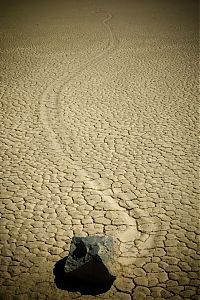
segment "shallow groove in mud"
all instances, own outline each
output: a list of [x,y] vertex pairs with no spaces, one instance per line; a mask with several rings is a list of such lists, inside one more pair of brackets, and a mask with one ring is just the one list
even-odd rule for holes
[[[0,298],[10,300],[85,299],[125,300],[152,299],[198,299],[200,281],[198,277],[198,233],[198,201],[199,197],[197,128],[198,120],[198,58],[198,39],[195,1],[125,1],[100,0],[52,1],[39,2],[17,1],[7,4],[1,33],[0,90],[2,130],[1,141],[1,160],[2,166],[0,182],[1,213],[0,226],[2,243],[0,247],[0,281],[1,287]],[[55,263],[65,258],[68,253],[72,236],[113,235],[119,244],[119,254],[117,258],[118,275],[109,291],[94,297],[58,288],[53,271]]]
[[[91,67],[98,64],[110,55],[113,55],[119,45],[119,42],[113,33],[109,24],[109,22],[112,18],[112,14],[109,14],[102,22],[103,26],[107,29],[109,39],[108,40],[108,45],[105,51],[97,56],[94,57],[75,71],[71,77],[67,76],[64,74],[49,86],[43,93],[40,99],[40,117],[45,127],[50,134],[52,142],[56,151],[62,152],[64,156],[71,156],[72,152],[77,157],[77,161],[81,164],[81,160],[79,158],[79,152],[74,142],[72,148],[69,147],[66,138],[66,134],[67,130],[63,116],[61,97],[62,92],[66,86],[70,86],[70,81],[75,78],[87,69],[87,70]],[[141,212],[139,206],[134,212],[135,220],[131,217],[126,209],[120,206],[113,197],[106,197],[105,203],[109,205],[109,209],[114,211],[125,212],[127,213],[123,215],[123,220],[127,226],[127,229],[116,234],[115,230],[108,233],[114,235],[122,243],[129,241],[135,245],[135,250],[137,249],[138,253],[135,252],[135,260],[140,250],[142,250],[142,244],[148,240],[148,243],[144,243],[146,248],[150,248],[153,243],[153,239],[149,236],[148,232],[155,232],[159,230],[154,223],[148,223],[149,216],[145,211]],[[147,232],[137,225],[137,220],[142,217],[149,226]],[[82,166],[80,171],[83,177],[90,178],[90,174]],[[89,181],[91,190],[98,190],[98,183]],[[107,194],[102,191],[97,191],[101,198],[103,202]],[[71,163],[76,167],[76,163],[72,157]],[[136,246],[134,243],[136,239],[141,242]],[[51,119],[55,120],[53,125]],[[71,137],[74,141],[76,137]],[[51,102],[49,104],[49,98]],[[56,123],[56,129],[54,128]],[[70,137],[67,136],[68,140]],[[106,234],[105,229],[104,232]]]

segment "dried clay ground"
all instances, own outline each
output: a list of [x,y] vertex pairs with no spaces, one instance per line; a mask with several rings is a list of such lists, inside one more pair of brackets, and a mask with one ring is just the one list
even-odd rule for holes
[[[84,0],[80,1],[35,2],[31,4],[26,1],[10,2],[1,8],[0,44],[1,49],[0,72],[1,124],[1,275],[0,299],[46,300],[73,299],[137,300],[144,299],[199,299],[198,259],[197,246],[198,236],[197,131],[197,1],[177,1],[151,0],[116,1]],[[95,295],[85,295],[79,291],[63,290],[54,281],[54,264],[68,254],[71,238],[75,235],[85,236],[97,234],[115,236],[119,243],[119,250],[115,261],[118,268],[117,278],[109,291]]]

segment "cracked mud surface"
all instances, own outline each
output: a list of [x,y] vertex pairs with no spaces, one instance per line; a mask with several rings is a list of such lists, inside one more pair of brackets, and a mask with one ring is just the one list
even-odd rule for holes
[[[198,224],[199,208],[197,123],[198,119],[197,98],[197,53],[198,49],[196,1],[124,1],[85,1],[58,2],[56,7],[52,2],[36,3],[29,6],[23,2],[11,3],[1,10],[2,22],[0,34],[1,48],[0,77],[1,121],[1,218],[0,225],[1,247],[1,299],[81,299],[129,300],[148,299],[199,299],[199,259],[197,243],[199,231]],[[109,291],[101,295],[91,296],[60,290],[55,286],[53,272],[54,264],[68,254],[71,238],[75,235],[86,236],[96,234],[108,234],[116,237],[120,243],[120,251],[117,261],[119,269],[118,277]]]

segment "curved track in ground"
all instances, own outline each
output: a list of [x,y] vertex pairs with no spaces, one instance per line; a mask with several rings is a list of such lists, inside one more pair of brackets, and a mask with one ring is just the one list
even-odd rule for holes
[[[104,9],[96,14],[88,13],[99,8],[97,1],[73,1],[63,1],[62,6],[49,1],[48,10],[45,3],[32,2],[32,7],[23,1],[23,5],[9,6],[4,15],[1,30],[0,91],[2,125],[1,146],[2,167],[0,181],[1,185],[0,256],[0,281],[1,287],[0,298],[8,300],[49,300],[70,299],[92,300],[96,299],[113,300],[165,299],[174,300],[188,299],[197,300],[199,292],[198,265],[199,204],[197,122],[199,116],[197,112],[198,102],[197,58],[198,46],[194,13],[196,9],[193,1],[146,1],[144,6],[143,1],[100,1]],[[92,296],[62,290],[55,285],[53,270],[55,263],[67,255],[72,235],[91,235],[110,234],[117,237],[120,246],[118,258],[119,275],[110,290],[104,294]],[[106,12],[112,12],[113,17]]]
[[[117,218],[119,223],[124,226],[123,230],[116,231],[115,226],[107,231],[104,224],[104,226],[102,234],[110,234],[118,239],[120,244],[120,255],[122,258],[121,262],[123,266],[124,258],[128,256],[132,250],[132,263],[136,260],[140,252],[153,246],[153,238],[148,234],[151,232],[159,232],[157,226],[153,219],[145,210],[141,210],[138,205],[134,209],[134,217],[129,215],[128,210],[119,204],[119,200],[113,194],[108,196],[98,185],[99,179],[96,180],[92,179],[91,175],[86,169],[82,162],[83,155],[79,150],[75,141],[80,137],[71,135],[65,123],[64,112],[69,103],[70,99],[66,91],[62,99],[62,94],[66,87],[70,88],[70,83],[79,76],[80,79],[85,70],[92,73],[92,67],[97,67],[105,59],[114,54],[118,47],[119,43],[112,30],[110,24],[112,17],[109,13],[102,22],[103,26],[106,28],[108,39],[108,43],[106,48],[103,52],[96,56],[91,58],[84,64],[74,71],[71,76],[66,75],[65,73],[49,85],[40,98],[40,117],[50,137],[56,151],[63,154],[63,156],[67,158],[67,163],[69,163],[69,157],[71,163],[74,167],[79,169],[79,175],[81,174],[83,182],[91,191],[95,191],[101,198],[101,209],[105,208],[105,212],[110,216],[107,221],[112,223],[112,218]],[[125,252],[124,243],[129,245],[129,254]],[[93,211],[99,211],[95,207],[99,204],[98,202],[93,205]],[[132,201],[131,197],[126,199],[128,201]],[[138,223],[138,219],[142,224],[140,227]],[[88,165],[85,167],[90,167],[90,163],[88,160]],[[101,185],[104,179],[100,179]],[[88,213],[87,209],[84,213],[82,214]],[[82,234],[85,235],[84,228]],[[110,184],[110,188],[113,182],[113,180]]]

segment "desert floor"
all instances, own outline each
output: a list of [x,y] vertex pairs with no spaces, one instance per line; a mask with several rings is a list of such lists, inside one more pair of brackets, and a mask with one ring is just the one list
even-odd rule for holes
[[[170,299],[198,299],[199,291],[197,242],[198,238],[198,182],[197,123],[198,119],[197,98],[197,54],[198,50],[197,13],[197,1],[137,0],[129,1],[99,0],[67,1],[38,1],[31,4],[26,1],[10,2],[1,7],[0,49],[1,53],[0,69],[1,127],[1,270],[1,299],[55,299],[103,299],[107,300]],[[116,259],[117,278],[109,291],[96,295],[84,295],[79,291],[63,290],[55,284],[53,270],[56,262],[68,255],[70,243],[73,236],[97,235],[113,235],[120,245]]]

